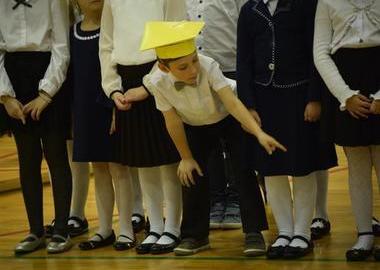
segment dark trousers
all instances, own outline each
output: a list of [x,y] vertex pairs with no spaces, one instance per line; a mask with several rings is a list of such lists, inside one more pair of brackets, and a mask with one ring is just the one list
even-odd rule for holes
[[240,192],[240,205],[244,233],[261,231],[267,229],[267,223],[265,211],[260,191],[253,170],[248,167],[247,156],[248,152],[246,146],[247,135],[243,132],[239,124],[230,116],[215,124],[202,126],[193,126],[185,125],[185,129],[188,142],[194,158],[200,166],[203,172],[204,176],[200,176],[195,172],[193,173],[196,184],[190,187],[183,187],[183,217],[182,221],[181,234],[183,238],[189,237],[199,239],[207,237],[209,233],[210,192],[208,164],[212,152],[220,146],[219,141],[222,135],[228,142],[230,146],[230,150],[232,166],[238,180],[237,185]]
[[67,155],[66,144],[66,139],[63,134],[55,131],[46,132],[41,129],[31,127],[27,129],[19,129],[14,131],[14,135],[17,147],[19,163],[20,178],[24,201],[29,221],[30,231],[38,236],[42,236],[44,232],[43,217],[43,192],[41,172],[41,165],[43,154],[47,162],[51,175],[55,213],[55,233],[66,237],[68,233],[67,221],[69,216],[72,188],[72,178]]

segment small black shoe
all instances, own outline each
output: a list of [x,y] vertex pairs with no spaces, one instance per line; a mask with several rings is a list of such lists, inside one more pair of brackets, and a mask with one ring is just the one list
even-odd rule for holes
[[177,237],[174,235],[168,232],[164,232],[161,236],[166,236],[172,239],[173,241],[172,243],[168,244],[158,244],[156,243],[151,247],[150,252],[152,254],[160,254],[169,253],[171,252],[179,245],[180,241],[179,237]]
[[320,239],[324,236],[329,234],[331,229],[331,225],[329,221],[322,218],[315,218],[312,220],[312,224],[319,222],[324,226],[320,227],[312,227],[310,228],[311,232],[311,238],[312,240],[316,240]]
[[138,233],[143,230],[144,230],[146,225],[145,218],[145,217],[137,213],[135,213],[131,216],[139,218],[139,221],[133,220],[132,219],[132,224],[134,233]]
[[[147,254],[151,252],[151,250],[152,246],[156,243],[141,243],[135,247],[136,251],[139,254]],[[157,238],[157,242],[161,235],[152,231],[147,234],[146,238],[150,236],[151,235]]]
[[380,235],[380,224],[379,220],[374,217],[372,217],[372,220],[377,223],[373,223],[372,226],[373,234],[377,237],[379,237]]
[[292,240],[297,239],[299,239],[303,241],[307,244],[307,247],[305,248],[299,247],[287,246],[284,251],[283,256],[284,259],[294,259],[303,257],[312,252],[314,247],[313,243],[310,239],[310,241],[304,237],[299,235],[294,235],[296,236],[293,236]]
[[[372,248],[368,250],[364,249],[350,249],[346,251],[346,257],[347,261],[363,261],[367,259],[372,253]],[[373,235],[373,232],[360,232],[362,233],[358,233],[358,237],[365,235]]]
[[[114,242],[113,246],[116,251],[122,251],[130,249],[136,246],[136,240],[129,237],[125,235],[119,235],[116,241],[117,242]],[[119,237],[120,239],[121,237],[131,241],[126,242],[122,241],[119,241]]]
[[95,234],[100,240],[101,241],[91,240],[79,243],[79,248],[82,250],[91,250],[107,246],[111,245],[115,242],[116,238],[113,230],[111,234],[111,235],[106,238],[99,234]]
[[[276,247],[270,246],[267,251],[266,254],[267,259],[272,259],[270,260],[278,259],[282,258],[284,254],[285,248],[288,246],[274,246]],[[292,240],[289,236],[283,235],[279,235],[276,239],[276,240],[282,238],[288,240],[289,242]]]
[[88,222],[86,218],[82,220],[81,218],[74,216],[70,216],[72,217],[69,217],[68,221],[72,220],[73,221],[77,224],[79,225],[77,226],[73,225],[75,224],[70,224],[69,227],[69,231],[70,237],[74,237],[79,236],[88,232]]
[[380,246],[379,246],[375,248],[374,251],[374,257],[376,261],[380,261]]

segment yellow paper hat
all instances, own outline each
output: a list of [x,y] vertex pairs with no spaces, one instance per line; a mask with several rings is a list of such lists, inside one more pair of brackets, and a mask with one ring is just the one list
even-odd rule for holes
[[195,42],[195,38],[204,26],[204,22],[199,21],[195,22],[186,21],[174,22],[152,21],[153,22],[146,22],[144,34],[140,50],[155,49],[158,57],[164,59],[176,58],[188,55],[196,50]]

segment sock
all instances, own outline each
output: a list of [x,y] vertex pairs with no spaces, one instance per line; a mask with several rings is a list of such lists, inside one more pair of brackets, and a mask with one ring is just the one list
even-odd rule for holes
[[[119,215],[119,234],[124,235],[134,240],[134,235],[130,218],[132,214],[133,202],[133,188],[130,175],[129,168],[120,164],[114,163],[109,163],[109,166],[113,181],[115,189],[115,197]],[[121,237],[122,240],[127,238]]]
[[158,240],[158,238],[152,235],[150,235],[144,239],[142,243],[143,244],[150,244],[154,243],[153,244],[157,242]]
[[[139,214],[143,216],[144,216],[143,200],[140,183],[138,172],[138,168],[130,168],[131,182],[132,180],[133,190],[133,195],[134,193],[133,200],[134,198],[133,205],[133,214]],[[132,217],[132,220],[139,222],[140,218],[138,217]]]
[[280,247],[278,246],[284,247],[289,245],[290,241],[284,238],[278,238],[272,245],[272,247]]
[[374,235],[361,235],[363,236],[359,236],[356,243],[352,248],[353,249],[361,249],[368,250],[372,249],[374,242]]
[[[163,194],[161,182],[160,177],[160,167],[152,167],[148,168],[139,168],[138,171],[140,179],[141,188],[146,209],[149,218],[150,224],[150,231],[162,234],[164,229],[163,214]],[[148,236],[150,243],[152,243],[152,236]],[[154,242],[156,242],[158,238],[154,237],[155,238]]]
[[112,182],[112,179],[109,168],[108,163],[93,162],[93,166],[95,183],[95,191],[97,211],[98,213],[99,227],[97,232],[104,237],[106,237],[110,235],[112,231],[112,220],[114,204],[114,190]]
[[[68,139],[67,143],[67,147],[70,165],[72,173],[72,198],[71,203],[70,216],[74,216],[79,218],[83,220],[85,217],[85,207],[87,199],[89,184],[89,162],[72,162],[73,150],[73,141]],[[80,226],[77,223],[70,220],[68,224],[70,225],[73,224],[78,227]]]
[[370,147],[372,162],[373,167],[374,167],[377,178],[378,187],[379,189],[377,190],[380,190],[380,145],[372,145]]
[[173,243],[174,241],[173,239],[165,235],[163,235],[163,237],[162,235],[156,243],[158,244],[165,245],[167,245]]
[[[328,183],[328,171],[326,170],[320,170],[322,171],[317,171],[315,172],[316,180],[316,195],[315,212],[314,217],[317,218],[322,218],[328,221],[327,205]],[[319,222],[320,224],[315,226],[317,226],[321,225],[321,227],[323,227],[323,223]]]

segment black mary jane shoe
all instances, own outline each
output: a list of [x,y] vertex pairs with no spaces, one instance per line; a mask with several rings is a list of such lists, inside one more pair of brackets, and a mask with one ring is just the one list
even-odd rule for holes
[[[146,254],[150,253],[152,246],[156,243],[142,243],[138,245],[137,245],[135,249],[138,254]],[[147,234],[146,238],[150,236],[151,235],[157,238],[157,242],[161,235],[152,231]]]
[[88,222],[86,218],[82,220],[81,218],[74,216],[70,216],[72,217],[69,217],[68,221],[72,220],[73,221],[79,225],[78,227],[74,226],[73,224],[69,225],[69,233],[71,238],[82,235],[88,232]]
[[[275,246],[277,247],[270,246],[267,250],[266,255],[267,259],[273,260],[276,259],[282,258],[285,250],[286,246]],[[291,239],[289,236],[283,235],[279,235],[276,239],[275,243],[278,239],[284,238],[282,239],[284,239],[288,240],[290,243]]]
[[133,231],[134,233],[138,233],[143,230],[145,229],[146,223],[145,218],[144,216],[137,213],[135,213],[131,216],[139,218],[140,221],[133,220],[132,223]]
[[299,235],[295,235],[294,237],[293,235],[292,241],[295,239],[299,239],[303,241],[307,244],[307,247],[305,248],[299,247],[287,246],[284,251],[283,258],[286,259],[295,259],[303,257],[312,252],[314,247],[313,243],[310,239],[310,241],[304,237]]
[[312,220],[312,224],[318,222],[322,223],[323,226],[321,227],[312,227],[310,228],[311,232],[311,238],[312,240],[316,240],[320,239],[326,235],[328,235],[329,234],[331,229],[331,225],[329,221],[322,218],[315,218]]
[[111,235],[106,238],[99,234],[94,234],[100,239],[99,241],[93,240],[86,241],[82,242],[79,244],[79,248],[82,250],[91,250],[107,246],[111,245],[115,242],[116,238],[113,230],[111,234]]
[[374,217],[372,217],[373,218],[371,219],[377,223],[373,224],[372,225],[373,234],[377,237],[380,237],[380,225],[379,220]]
[[169,253],[173,251],[179,244],[180,242],[180,238],[168,232],[164,232],[161,236],[166,236],[172,239],[173,241],[172,243],[168,244],[160,244],[156,243],[151,247],[150,252],[152,254],[160,254]]
[[[136,246],[136,240],[129,237],[125,235],[119,235],[116,241],[114,242],[113,247],[116,251],[122,251],[130,249]],[[131,241],[126,242],[122,241],[119,241],[120,238],[125,238]]]
[[[368,250],[364,249],[350,249],[346,251],[346,260],[349,261],[363,261],[367,259],[372,253],[372,248]],[[358,237],[365,235],[373,235],[373,232],[361,232],[363,233],[358,233]]]

